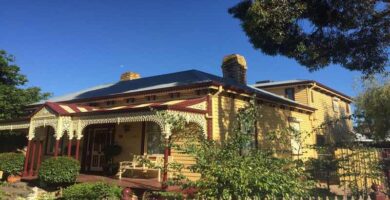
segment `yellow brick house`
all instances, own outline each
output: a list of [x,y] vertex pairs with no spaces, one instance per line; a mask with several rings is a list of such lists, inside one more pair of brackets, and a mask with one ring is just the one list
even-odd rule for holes
[[[31,113],[24,118],[5,121],[0,121],[0,130],[19,130],[25,134],[28,142],[23,177],[34,177],[41,163],[45,158],[53,156],[69,156],[79,160],[81,164],[83,173],[94,173],[103,171],[103,166],[105,162],[102,150],[105,146],[115,143],[122,147],[122,153],[114,158],[116,162],[128,161],[131,155],[143,155],[162,158],[164,163],[174,161],[188,165],[194,161],[187,155],[161,148],[161,141],[156,139],[164,136],[169,139],[171,132],[170,128],[156,112],[161,110],[185,117],[187,121],[200,127],[205,137],[211,140],[223,140],[232,129],[237,111],[247,105],[251,99],[255,98],[255,103],[261,106],[262,117],[257,122],[256,141],[261,139],[262,135],[270,131],[287,127],[292,127],[307,132],[312,132],[314,127],[321,123],[328,117],[339,117],[341,113],[349,114],[351,98],[314,81],[291,81],[284,84],[275,84],[278,82],[260,83],[248,85],[246,79],[247,64],[243,56],[235,54],[224,57],[222,64],[223,77],[196,70],[191,70],[142,78],[138,73],[130,72],[121,75],[120,80],[116,83],[98,86],[31,105],[26,109]],[[316,144],[317,140],[316,135],[312,135],[304,141],[308,144]],[[303,157],[317,157],[316,151],[311,150],[304,153]],[[191,179],[195,179],[200,176],[185,170],[185,174]],[[165,180],[169,178],[169,174],[159,174],[159,179]],[[294,146],[294,140],[290,144]]]

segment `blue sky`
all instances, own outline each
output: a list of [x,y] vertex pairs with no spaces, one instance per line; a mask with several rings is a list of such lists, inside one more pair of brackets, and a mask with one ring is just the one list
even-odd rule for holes
[[16,61],[30,80],[29,86],[40,86],[44,91],[51,92],[56,96],[97,85],[118,81],[121,73],[127,71],[139,72],[143,77],[191,69],[196,69],[215,74],[221,75],[220,65],[223,56],[233,53],[238,53],[246,57],[248,65],[248,82],[253,83],[258,80],[313,79],[351,96],[357,94],[353,87],[360,75],[358,72],[351,72],[338,66],[331,66],[325,69],[311,73],[294,61],[280,56],[275,57],[267,56],[258,51],[253,49],[237,20],[233,18],[227,13],[227,9],[236,4],[240,0],[214,0],[184,1],[180,0],[162,1],[98,0],[94,1],[80,0],[51,0],[27,1],[2,0],[0,12],[0,48],[16,56]]

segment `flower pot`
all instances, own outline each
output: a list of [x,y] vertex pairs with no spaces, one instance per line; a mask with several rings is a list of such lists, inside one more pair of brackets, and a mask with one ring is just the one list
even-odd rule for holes
[[7,182],[10,183],[15,183],[20,181],[21,179],[21,177],[17,175],[9,175],[7,178]]

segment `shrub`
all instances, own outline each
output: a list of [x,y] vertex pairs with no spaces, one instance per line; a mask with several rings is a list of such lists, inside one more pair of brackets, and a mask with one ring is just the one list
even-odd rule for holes
[[38,178],[42,184],[52,186],[63,186],[75,183],[77,177],[79,173],[80,167],[80,162],[72,158],[66,157],[53,157],[43,161],[39,170]]
[[121,195],[121,188],[117,186],[110,185],[106,183],[83,183],[79,184],[73,185],[63,190],[63,200],[86,199],[120,199]]
[[25,157],[23,154],[19,153],[1,153],[0,156],[0,170],[4,172],[7,175],[15,175],[19,173],[23,170],[24,161]]

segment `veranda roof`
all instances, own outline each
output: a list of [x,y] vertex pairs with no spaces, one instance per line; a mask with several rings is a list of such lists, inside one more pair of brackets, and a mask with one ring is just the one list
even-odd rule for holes
[[[59,103],[51,102],[47,102],[40,107],[47,107],[59,115],[65,116],[67,115],[72,116],[93,114],[104,113],[127,112],[143,110],[149,110],[154,109],[159,110],[164,109],[186,111],[191,112],[202,113],[206,113],[206,107],[205,103],[206,99],[206,97],[199,98],[180,100],[171,100],[158,102],[144,103],[135,104],[127,105],[123,105],[112,107],[106,108],[102,108],[87,106],[82,106],[74,104]],[[41,109],[37,109],[36,113],[37,112]],[[34,112],[30,117],[34,115]]]

